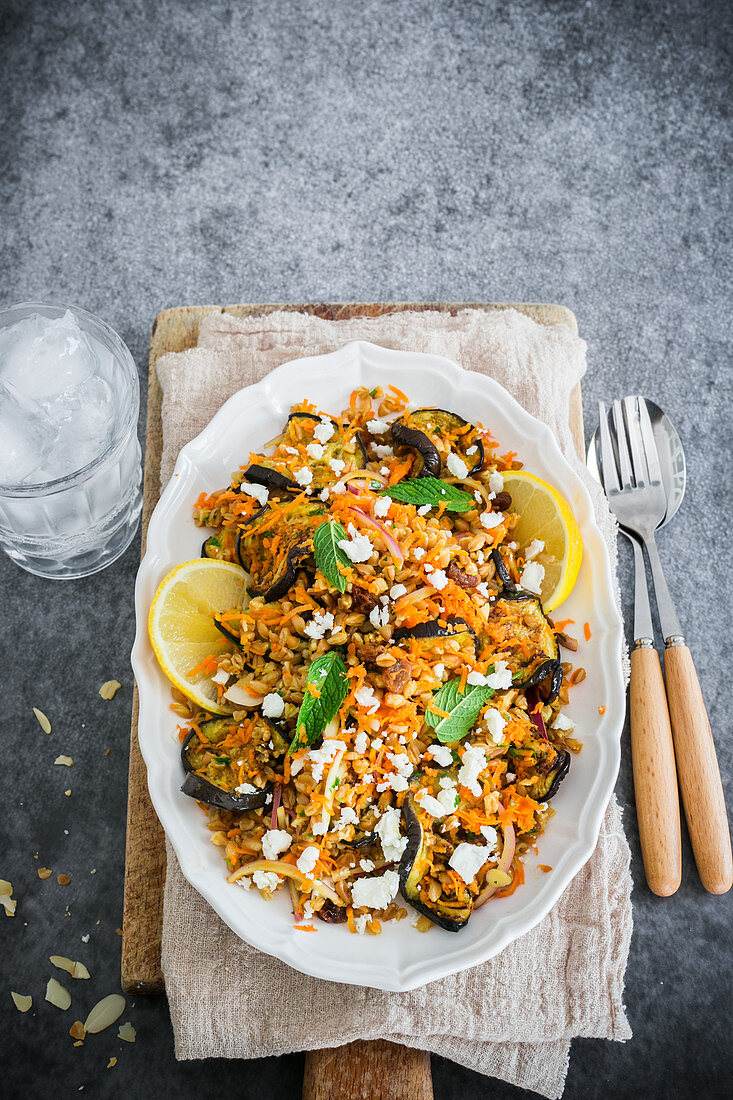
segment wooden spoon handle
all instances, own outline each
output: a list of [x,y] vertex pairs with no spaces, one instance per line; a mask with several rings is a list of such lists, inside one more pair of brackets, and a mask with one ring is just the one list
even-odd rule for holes
[[681,840],[679,802],[673,745],[667,701],[658,653],[652,646],[644,646],[631,651],[630,715],[632,758],[637,818],[646,877],[650,890],[659,896],[665,897],[676,893],[681,881]]
[[733,867],[730,833],[715,747],[698,677],[690,650],[686,645],[672,645],[665,650],[664,657],[666,687],[673,732],[679,780],[688,829],[700,878],[705,889],[714,894],[725,894],[731,887],[733,880]]
[[315,1050],[307,1052],[303,1086],[303,1100],[433,1100],[433,1092],[429,1053],[385,1041],[369,1041],[359,1040],[338,1048]]

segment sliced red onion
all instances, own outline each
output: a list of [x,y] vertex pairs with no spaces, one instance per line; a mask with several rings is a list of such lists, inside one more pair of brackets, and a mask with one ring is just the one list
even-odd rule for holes
[[537,688],[533,686],[526,691],[526,695],[528,707],[528,712],[530,719],[535,726],[542,738],[549,741],[549,739],[543,718],[539,709],[537,709],[540,705],[540,698]]
[[[514,828],[510,823],[505,826],[502,826],[504,845],[501,857],[496,869],[508,875],[515,852],[516,844],[516,838]],[[501,887],[495,886],[488,886],[481,892],[476,900],[474,908],[478,908],[490,900]]]
[[277,828],[277,812],[281,801],[282,789],[282,785],[279,783],[275,783],[275,790],[273,796],[273,803],[271,820],[271,824],[270,826],[273,830]]
[[386,528],[386,527],[360,509],[352,506],[351,511],[360,517],[366,525],[379,531],[383,537],[390,553],[396,563],[402,565],[404,561],[404,556],[398,543]]

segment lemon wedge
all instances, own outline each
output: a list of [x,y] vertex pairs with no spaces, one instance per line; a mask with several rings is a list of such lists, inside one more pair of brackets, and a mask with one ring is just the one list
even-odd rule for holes
[[205,671],[193,672],[206,657],[232,651],[232,646],[214,624],[214,614],[242,607],[247,603],[246,587],[249,575],[238,565],[213,559],[197,559],[177,566],[162,581],[151,604],[148,623],[149,636],[161,669],[172,684],[196,704],[211,713],[228,715],[232,708],[218,702],[217,686]]
[[519,521],[511,535],[522,553],[536,540],[544,543],[544,547],[532,557],[544,568],[540,595],[544,610],[550,613],[567,598],[576,583],[583,556],[583,544],[580,530],[568,502],[551,484],[524,470],[514,470],[503,473],[504,490],[512,496],[511,511],[518,513]]

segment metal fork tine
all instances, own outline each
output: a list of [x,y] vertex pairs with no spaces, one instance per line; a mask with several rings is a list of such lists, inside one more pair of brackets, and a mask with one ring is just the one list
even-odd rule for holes
[[641,430],[638,408],[638,397],[624,397],[623,404],[628,431],[628,436],[631,449],[634,477],[638,487],[642,487],[648,483],[648,467],[642,443]]
[[648,465],[650,480],[652,484],[661,483],[661,469],[658,457],[657,447],[646,403],[643,397],[637,397],[639,416],[645,457]]
[[626,438],[626,430],[624,422],[622,407],[620,401],[615,400],[612,407],[612,413],[615,431],[622,486],[623,490],[633,488],[631,463]]
[[617,473],[615,455],[608,425],[608,420],[606,408],[603,402],[599,400],[599,431],[601,450],[602,482],[607,495],[612,491],[620,492],[620,487]]

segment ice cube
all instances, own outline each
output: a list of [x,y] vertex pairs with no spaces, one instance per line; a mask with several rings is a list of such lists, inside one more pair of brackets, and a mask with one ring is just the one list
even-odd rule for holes
[[60,394],[74,389],[94,374],[97,364],[96,353],[71,312],[67,310],[62,317],[54,319],[33,315],[4,330],[0,338],[0,377],[7,388],[17,396],[24,396],[38,402],[50,402]]
[[4,387],[0,387],[0,482],[13,486],[45,480],[38,472],[51,454],[58,433],[56,427],[43,411],[30,403],[20,401]]

